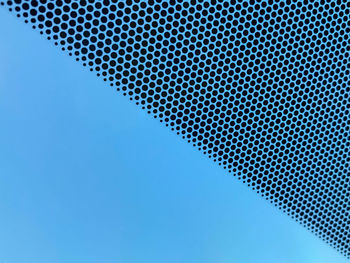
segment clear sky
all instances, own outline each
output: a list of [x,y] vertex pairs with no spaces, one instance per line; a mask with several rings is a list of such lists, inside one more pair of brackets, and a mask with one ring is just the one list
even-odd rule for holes
[[0,263],[54,263],[58,262],[111,263],[184,263],[339,263],[348,262],[344,257],[245,186],[163,125],[148,115],[85,68],[3,8],[0,8]]

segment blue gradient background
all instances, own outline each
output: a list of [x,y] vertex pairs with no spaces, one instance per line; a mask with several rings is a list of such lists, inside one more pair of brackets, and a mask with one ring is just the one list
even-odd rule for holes
[[0,7],[0,263],[83,262],[125,262],[129,263],[144,262],[239,263],[243,262],[294,263],[348,262],[344,257],[230,175],[174,133],[147,114],[56,47],[4,9]]

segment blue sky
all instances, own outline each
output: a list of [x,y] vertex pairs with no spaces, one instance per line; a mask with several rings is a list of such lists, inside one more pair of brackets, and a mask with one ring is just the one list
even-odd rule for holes
[[156,262],[226,263],[239,262],[299,263],[348,262],[345,258],[246,187],[163,125],[148,115],[85,68],[3,8],[0,11],[0,222],[0,263],[83,262],[128,262]]

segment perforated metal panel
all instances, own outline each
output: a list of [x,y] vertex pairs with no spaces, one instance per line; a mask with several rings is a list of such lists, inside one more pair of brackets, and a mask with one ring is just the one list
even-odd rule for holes
[[8,1],[0,3],[7,8],[78,60],[132,100],[168,126],[216,162],[345,255],[350,258],[350,217],[349,213],[350,113],[350,60],[350,38],[350,1],[154,1]]

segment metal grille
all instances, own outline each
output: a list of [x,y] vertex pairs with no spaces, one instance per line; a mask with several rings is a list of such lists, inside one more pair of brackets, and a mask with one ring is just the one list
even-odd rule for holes
[[234,175],[346,256],[350,258],[350,201],[350,168],[350,118],[350,81],[350,39],[349,1],[328,1],[322,0],[298,1],[139,1],[8,1],[0,3],[23,20],[90,69],[147,111]]

